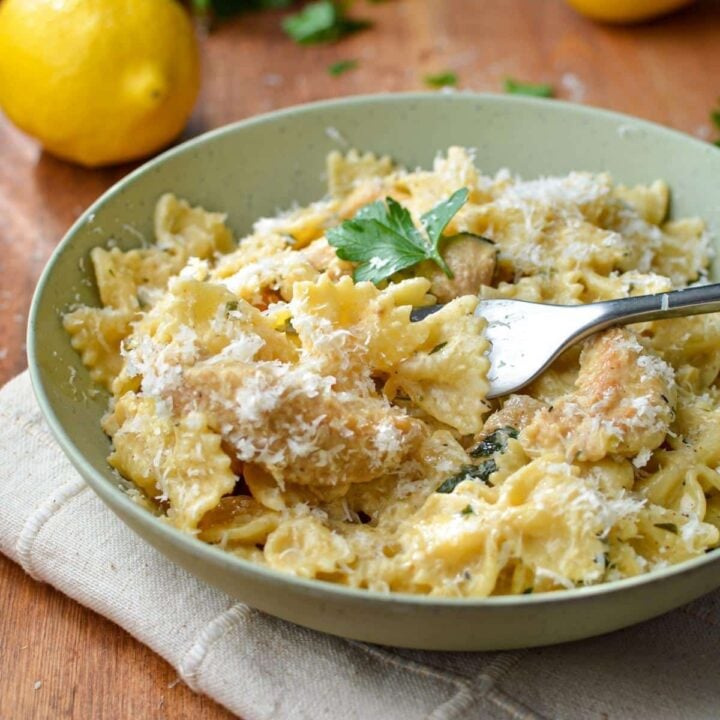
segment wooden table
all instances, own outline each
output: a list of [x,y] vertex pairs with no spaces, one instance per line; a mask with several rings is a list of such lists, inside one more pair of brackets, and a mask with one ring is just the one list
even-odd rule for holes
[[[553,83],[561,97],[636,114],[709,138],[708,112],[720,93],[717,50],[720,45],[720,1],[708,0],[665,20],[631,29],[597,26],[575,15],[557,0],[395,0],[382,4],[356,3],[355,13],[376,20],[375,28],[331,46],[297,47],[280,32],[277,12],[252,14],[222,25],[204,41],[204,80],[202,94],[186,136],[236,120],[292,104],[354,93],[422,89],[424,74],[454,69],[464,90],[499,91],[503,76]],[[175,718],[227,718],[231,715],[208,699],[194,695],[182,683],[174,684],[176,674],[167,664],[119,628],[49,588],[29,580],[18,567],[0,556],[0,720],[39,718]],[[44,263],[69,225],[92,200],[131,169],[131,165],[94,172],[64,164],[43,152],[0,116],[0,383],[25,368],[25,320],[34,285]],[[346,58],[359,58],[359,68],[337,78],[328,75],[328,64]]]

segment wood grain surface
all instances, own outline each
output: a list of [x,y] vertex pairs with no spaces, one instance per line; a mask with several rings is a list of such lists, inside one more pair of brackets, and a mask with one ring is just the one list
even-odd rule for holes
[[[503,76],[553,83],[560,97],[635,114],[706,138],[712,136],[707,114],[720,94],[720,1],[706,0],[663,20],[633,28],[598,26],[577,16],[559,0],[395,0],[378,4],[357,0],[353,13],[375,20],[375,27],[332,46],[299,47],[290,42],[279,29],[279,12],[246,15],[224,24],[204,40],[204,82],[201,96],[184,138],[244,117],[297,103],[358,93],[423,89],[423,75],[451,69],[458,74],[461,89],[500,91]],[[116,626],[47,587],[29,580],[18,567],[0,556],[0,720],[59,719],[229,718],[228,712],[178,683],[171,667]],[[70,224],[90,202],[133,167],[128,165],[99,171],[83,170],[52,158],[0,116],[0,383],[25,368],[25,323],[32,291],[43,265]],[[326,72],[330,62],[358,58],[359,68],[336,78]]]

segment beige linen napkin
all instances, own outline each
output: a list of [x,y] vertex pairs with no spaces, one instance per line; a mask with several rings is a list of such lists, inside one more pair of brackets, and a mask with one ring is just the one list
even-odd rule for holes
[[436,653],[379,648],[307,630],[262,614],[205,585],[172,564],[127,529],[84,484],[52,439],[34,400],[26,372],[0,390],[0,549],[33,576],[116,622],[171,663],[189,687],[206,694],[247,720],[343,719],[402,720],[425,718],[436,720],[515,718],[707,719],[720,717],[720,593],[715,593],[656,620],[599,638],[554,647],[499,653]]

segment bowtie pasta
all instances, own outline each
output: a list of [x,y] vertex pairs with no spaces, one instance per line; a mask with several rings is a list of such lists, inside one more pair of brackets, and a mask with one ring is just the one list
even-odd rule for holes
[[[568,351],[522,393],[486,401],[488,362],[483,320],[473,315],[480,297],[572,304],[665,291],[705,279],[710,247],[702,220],[667,220],[669,193],[663,181],[635,188],[614,184],[607,174],[580,173],[523,182],[505,171],[488,178],[477,171],[470,151],[453,147],[428,170],[407,171],[371,154],[333,153],[328,158],[329,193],[323,200],[255,223],[252,233],[236,244],[222,214],[209,212],[167,194],[156,205],[154,246],[130,250],[94,248],[91,257],[102,307],[78,307],[64,314],[64,324],[93,379],[110,392],[109,409],[101,424],[113,442],[108,463],[141,490],[143,499],[166,522],[240,557],[299,576],[376,590],[469,597],[549,591],[626,578],[705,553],[718,545],[720,522],[720,390],[720,318],[706,315],[609,330]],[[468,198],[445,227],[439,248],[450,273],[431,259],[415,262],[377,284],[352,279],[356,265],[335,249],[330,230],[388,196],[410,212],[410,234],[437,204],[464,187]],[[444,308],[420,321],[411,320],[411,310],[441,301]],[[385,260],[371,256],[369,270],[381,268]]]

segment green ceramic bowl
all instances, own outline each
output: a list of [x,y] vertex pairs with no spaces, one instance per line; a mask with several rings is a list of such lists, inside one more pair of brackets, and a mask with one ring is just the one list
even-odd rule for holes
[[[377,643],[427,649],[486,650],[556,643],[608,632],[661,614],[720,586],[720,550],[646,576],[557,593],[470,600],[432,598],[352,590],[328,583],[298,579],[240,560],[163,524],[128,498],[105,462],[110,444],[98,425],[108,398],[84,399],[82,393],[91,383],[61,326],[60,312],[75,301],[98,304],[97,292],[85,282],[89,249],[113,237],[124,248],[152,238],[152,212],[159,195],[169,190],[209,209],[228,211],[232,228],[241,236],[255,219],[296,202],[307,202],[324,195],[324,156],[341,142],[362,149],[389,154],[408,166],[429,165],[437,152],[453,144],[476,147],[479,167],[491,173],[505,166],[527,178],[579,169],[611,172],[617,180],[632,184],[663,178],[673,187],[673,214],[705,216],[720,237],[720,152],[715,147],[661,127],[624,116],[554,101],[461,93],[390,95],[351,98],[288,109],[216,130],[173,149],[130,174],[91,206],[66,235],[44,271],[33,301],[29,324],[28,351],[33,385],[46,420],[69,459],[104,502],[139,535],[188,571],[252,606],[279,617],[326,632]],[[78,371],[74,387],[69,382],[71,367]]]

